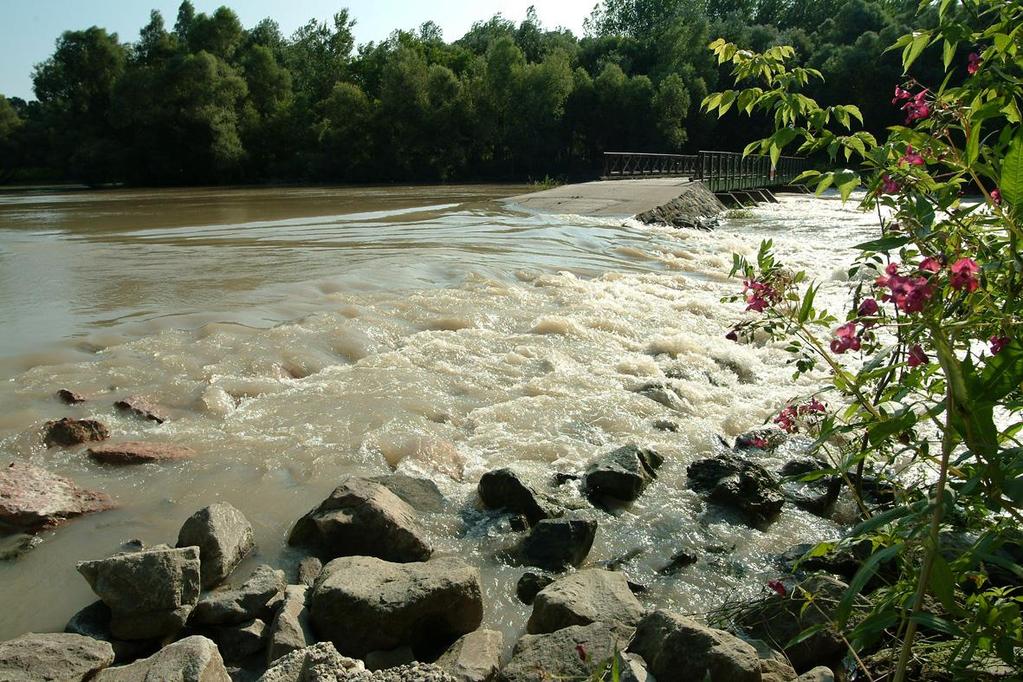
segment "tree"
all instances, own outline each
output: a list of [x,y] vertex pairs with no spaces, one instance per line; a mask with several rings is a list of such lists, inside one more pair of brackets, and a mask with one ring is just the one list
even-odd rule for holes
[[665,79],[660,85],[653,101],[654,114],[657,128],[667,149],[674,151],[680,150],[688,138],[685,122],[688,116],[691,104],[689,93],[681,77],[675,73]]
[[0,94],[0,182],[7,180],[14,174],[20,163],[18,152],[16,135],[23,125],[23,122],[8,99]]

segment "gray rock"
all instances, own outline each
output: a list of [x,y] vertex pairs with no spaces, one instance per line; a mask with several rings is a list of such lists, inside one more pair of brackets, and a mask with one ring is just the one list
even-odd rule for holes
[[736,450],[748,450],[752,449],[757,450],[772,451],[776,449],[787,442],[789,438],[788,434],[778,428],[766,427],[746,432],[737,437],[734,446]]
[[823,666],[819,666],[810,670],[796,678],[795,682],[835,682],[835,676],[833,672],[830,668]]
[[827,518],[831,509],[838,498],[842,485],[841,479],[835,476],[826,476],[810,481],[797,480],[805,475],[822,471],[828,468],[823,462],[810,457],[802,457],[787,462],[780,471],[782,478],[781,488],[787,502],[816,515]]
[[114,508],[114,504],[110,497],[104,493],[83,489],[70,480],[33,465],[13,461],[8,465],[0,466],[0,533],[20,532],[30,534],[58,526],[75,517]]
[[157,642],[153,640],[144,640],[128,641],[115,638],[111,630],[111,623],[112,615],[108,606],[101,601],[96,601],[80,610],[72,617],[64,628],[64,632],[80,635],[109,643],[112,647],[114,652],[114,661],[120,663],[136,660],[141,657],[151,654],[157,647]]
[[297,583],[312,587],[322,571],[323,565],[321,560],[315,557],[307,557],[299,563],[297,575]]
[[447,500],[433,481],[426,479],[413,477],[402,474],[392,474],[384,476],[374,477],[368,480],[381,484],[418,512],[433,513],[440,513],[445,511],[447,507]]
[[574,518],[540,519],[519,545],[519,559],[525,564],[553,571],[560,571],[570,566],[579,567],[585,560],[594,542],[598,524],[595,520]]
[[504,644],[504,638],[501,632],[490,630],[477,630],[460,638],[437,660],[436,665],[449,673],[460,682],[491,682],[499,670]]
[[98,442],[109,438],[109,430],[105,425],[98,421],[90,419],[83,419],[61,418],[63,419],[46,422],[43,427],[43,442],[48,447],[60,446],[65,447],[70,447],[88,442]]
[[629,646],[629,651],[641,655],[647,663],[649,671],[656,677],[665,680],[708,680],[712,682],[761,682],[760,661],[755,648],[729,633],[707,627],[691,619],[659,610],[648,615],[639,622],[635,635]]
[[30,633],[8,641],[0,643],[0,679],[12,682],[51,680],[63,682],[77,682],[91,679],[97,672],[114,663],[114,653],[110,644],[84,636],[66,633],[52,634],[38,634]]
[[588,467],[585,474],[583,488],[592,501],[602,505],[607,498],[617,501],[632,501],[638,498],[646,487],[657,478],[656,470],[663,464],[663,458],[655,451],[633,445],[628,445],[596,458]]
[[411,507],[381,484],[355,477],[348,477],[326,500],[296,523],[289,538],[289,544],[308,548],[325,558],[345,556],[374,556],[389,561],[402,562],[423,561],[429,558],[433,551]]
[[77,405],[86,402],[87,400],[83,395],[68,389],[59,389],[55,394],[58,400],[67,405]]
[[521,602],[528,605],[532,604],[537,594],[543,589],[552,583],[555,578],[549,575],[536,573],[531,571],[526,571],[520,578],[517,583],[516,590],[516,595]]
[[372,557],[343,557],[328,563],[313,590],[310,601],[310,615],[314,630],[320,639],[330,639],[341,653],[359,658],[372,651],[393,649],[406,644],[418,652],[435,650],[449,645],[460,636],[476,629],[481,621],[483,612],[479,571],[456,558],[441,558],[427,562],[402,564],[388,562]]
[[[845,583],[829,576],[819,575],[808,578],[791,590],[788,596],[762,599],[748,605],[737,614],[735,622],[745,633],[783,651],[797,672],[806,672],[821,663],[839,659],[847,649],[841,635],[831,625],[834,621],[834,612],[848,587]],[[816,626],[823,628],[806,639],[790,647],[784,646],[805,630]],[[806,609],[807,604],[812,598],[812,604]]]
[[601,663],[625,648],[632,633],[631,629],[618,627],[603,623],[594,623],[586,626],[572,626],[550,633],[538,635],[525,635],[515,645],[511,660],[500,672],[497,679],[501,682],[535,682],[539,680],[588,680]]
[[305,585],[288,585],[286,589],[282,604],[271,624],[267,656],[268,666],[293,651],[304,648],[316,642],[311,630],[307,605],[307,594],[310,588]]
[[682,194],[670,202],[664,205],[637,215],[636,219],[645,224],[661,224],[681,228],[709,230],[718,224],[718,216],[726,210],[724,204],[704,185],[698,182],[678,187]]
[[681,550],[673,555],[667,564],[657,571],[663,575],[674,575],[678,573],[683,569],[696,563],[699,561],[699,557],[691,551]]
[[266,644],[268,628],[265,622],[260,619],[255,619],[246,623],[235,625],[216,626],[212,631],[213,638],[225,661],[238,663],[263,650]]
[[619,678],[620,682],[656,682],[655,678],[648,670],[645,662],[641,656],[625,652],[618,653],[619,665]]
[[760,660],[761,682],[792,682],[796,678],[797,674],[785,655],[773,649],[761,640],[745,640],[755,649]]
[[194,547],[175,549],[164,546],[136,552],[121,553],[105,559],[77,563],[77,568],[97,595],[111,609],[111,631],[117,639],[132,640],[154,639],[174,634],[183,626],[198,600],[200,589],[200,569],[198,549]]
[[527,624],[527,633],[538,634],[551,632],[574,625],[588,625],[595,622],[614,623],[633,626],[643,617],[644,609],[630,589],[628,581],[624,574],[598,569],[588,569],[559,578],[541,591],[534,600],[532,613]]
[[115,408],[123,412],[147,421],[152,421],[158,424],[164,423],[167,419],[162,408],[154,404],[147,398],[140,396],[132,396],[114,403]]
[[227,503],[217,503],[200,510],[186,520],[179,532],[177,546],[182,547],[194,546],[199,548],[201,564],[201,582],[203,590],[207,590],[223,582],[241,562],[254,548],[253,530],[250,523],[238,509]]
[[455,678],[435,665],[420,663],[415,663],[372,673],[367,679],[373,682],[457,682]]
[[284,572],[262,564],[254,571],[250,577],[241,587],[234,589],[223,589],[208,593],[196,604],[190,619],[191,625],[213,625],[240,624],[259,618],[269,618],[272,605],[283,597],[286,584]]
[[130,665],[106,669],[94,678],[96,682],[232,682],[217,647],[211,640],[200,636],[192,636],[169,645],[150,657],[136,662]]
[[561,510],[543,497],[511,470],[506,468],[488,472],[481,477],[477,488],[480,499],[485,507],[492,509],[501,509],[526,516],[531,524],[535,524],[544,519],[560,516]]
[[755,525],[762,526],[774,519],[782,509],[785,499],[780,490],[779,484],[773,475],[761,466],[735,454],[726,453],[700,460],[687,467],[688,487],[707,495],[711,502],[740,510]]
[[366,676],[365,666],[361,661],[341,656],[330,642],[322,642],[313,646],[295,651],[278,660],[263,676],[259,678],[259,682],[347,682],[352,679],[361,681],[372,678]]
[[367,668],[372,671],[380,671],[416,663],[416,657],[410,646],[403,646],[387,651],[376,651],[368,653],[364,658],[364,662]]

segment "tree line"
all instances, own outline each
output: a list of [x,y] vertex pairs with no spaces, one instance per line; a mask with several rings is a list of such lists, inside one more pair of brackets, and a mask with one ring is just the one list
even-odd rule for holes
[[355,45],[351,13],[343,9],[328,22],[312,20],[287,37],[271,18],[245,29],[234,11],[223,6],[211,14],[197,13],[190,0],[183,1],[171,28],[156,10],[136,41],[128,44],[99,26],[63,33],[52,56],[34,69],[34,101],[0,96],[0,180],[64,179],[89,183],[180,184],[259,182],[353,182],[512,179],[591,175],[599,169],[602,152],[610,150],[681,152],[703,148],[739,149],[769,128],[771,121],[719,122],[700,113],[700,102],[724,74],[706,45],[718,36],[754,51],[785,43],[796,48],[798,62],[821,70],[827,79],[811,94],[824,104],[843,102],[859,105],[871,130],[879,131],[898,121],[889,90],[901,72],[899,55],[884,50],[912,25],[918,0],[603,0],[585,22],[585,35],[544,27],[534,9],[517,25],[499,15],[477,23],[455,42],[447,42],[435,22],[392,33],[385,41]]

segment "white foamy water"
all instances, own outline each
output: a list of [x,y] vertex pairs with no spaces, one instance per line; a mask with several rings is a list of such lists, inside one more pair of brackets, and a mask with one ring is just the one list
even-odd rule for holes
[[[623,566],[633,580],[649,587],[644,603],[700,613],[740,594],[757,594],[772,574],[771,556],[792,544],[818,540],[838,532],[831,523],[791,508],[765,532],[714,515],[685,485],[685,466],[713,451],[719,435],[727,438],[760,424],[813,384],[794,385],[781,347],[733,344],[723,339],[743,309],[719,301],[742,286],[727,277],[733,250],[753,256],[762,238],[772,237],[785,262],[827,282],[821,298],[840,301],[852,245],[875,235],[874,221],[835,199],[786,196],[710,233],[642,226],[632,221],[530,215],[498,202],[522,187],[207,190],[203,191],[0,194],[0,451],[6,459],[31,461],[115,496],[119,509],[81,519],[45,536],[31,553],[0,565],[0,638],[61,628],[73,612],[93,599],[74,562],[109,555],[128,539],[172,543],[183,520],[200,507],[222,499],[239,507],[254,524],[260,553],[239,570],[243,574],[258,561],[291,566],[299,557],[284,545],[291,523],[323,499],[344,475],[400,472],[431,478],[452,501],[452,513],[422,517],[437,547],[481,566],[488,626],[518,636],[529,612],[513,596],[521,570],[494,558],[511,538],[475,507],[475,482],[489,469],[511,465],[546,490],[554,471],[576,472],[596,455],[631,442],[655,448],[667,458],[659,480],[628,510],[615,518],[589,508],[570,484],[552,492],[584,507],[600,524],[590,563],[636,555]],[[95,464],[79,450],[45,450],[37,434],[42,421],[63,416],[99,418],[121,439],[172,441],[198,450],[198,458],[169,465],[115,468]],[[173,419],[162,425],[146,424],[114,412],[112,401],[139,393],[166,407]],[[672,409],[633,391],[648,382],[669,383],[679,399]],[[670,579],[656,571],[682,549],[695,550],[701,561]],[[52,398],[59,387],[90,395],[90,403],[69,409]],[[677,434],[653,429],[661,418],[679,423]]]

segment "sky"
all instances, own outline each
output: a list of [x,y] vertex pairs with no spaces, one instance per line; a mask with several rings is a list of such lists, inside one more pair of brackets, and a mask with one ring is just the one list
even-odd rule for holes
[[[476,20],[487,19],[498,13],[516,22],[522,21],[530,5],[535,5],[541,22],[551,28],[561,26],[581,34],[583,21],[590,13],[597,0],[441,0],[437,2],[412,0],[192,0],[198,11],[209,13],[225,3],[236,12],[247,29],[266,17],[276,19],[286,36],[312,18],[328,20],[341,8],[348,7],[356,21],[355,34],[358,43],[383,40],[396,28],[411,29],[431,19],[441,26],[448,41],[461,37]],[[135,41],[141,28],[148,22],[150,10],[160,9],[169,28],[173,25],[180,0],[0,0],[0,95],[33,99],[31,76],[34,66],[52,54],[56,40],[63,31],[81,29],[96,25],[117,33],[122,41]]]

